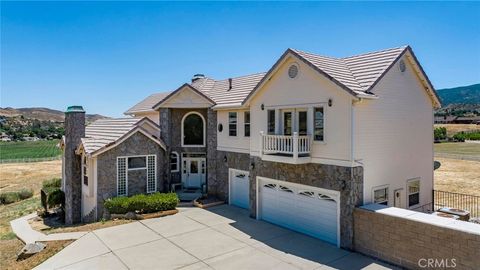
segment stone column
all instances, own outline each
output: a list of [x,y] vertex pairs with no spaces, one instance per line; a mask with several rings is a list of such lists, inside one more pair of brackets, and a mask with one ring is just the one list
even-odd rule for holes
[[217,112],[211,109],[208,109],[207,114],[207,132],[206,136],[207,136],[206,140],[207,146],[207,191],[210,195],[212,191],[216,192],[213,186],[215,184],[217,175],[217,132]]
[[65,224],[72,224],[81,222],[81,206],[82,188],[81,157],[74,152],[81,143],[81,138],[85,137],[85,112],[81,106],[70,106],[65,113],[65,152],[64,150],[65,185],[64,189],[65,195]]
[[171,178],[170,165],[171,143],[171,109],[167,108],[161,108],[159,111],[160,138],[162,139],[166,146],[165,156],[164,163],[164,171],[162,174],[164,178],[164,183],[163,192],[169,192],[171,187]]

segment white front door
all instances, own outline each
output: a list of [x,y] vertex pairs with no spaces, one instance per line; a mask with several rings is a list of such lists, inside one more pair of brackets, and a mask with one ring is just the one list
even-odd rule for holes
[[242,208],[249,209],[249,178],[249,171],[244,171],[233,169],[229,169],[229,183],[230,187],[229,202],[230,204],[235,205]]
[[206,158],[190,158],[184,157],[182,164],[182,181],[185,187],[190,188],[200,188],[205,183],[206,167]]
[[258,184],[257,189],[258,195],[257,218],[318,238],[339,246],[339,205],[340,196],[338,191],[329,190],[303,185],[259,177],[257,179]]

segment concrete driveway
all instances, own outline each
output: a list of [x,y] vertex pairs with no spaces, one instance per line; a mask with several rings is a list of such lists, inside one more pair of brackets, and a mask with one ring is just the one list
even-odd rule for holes
[[206,210],[198,208],[182,208],[177,215],[140,221],[94,231],[85,235],[40,265],[36,269],[204,269],[349,269],[391,269],[392,267],[361,255],[343,250],[324,242],[262,221],[258,221],[248,217],[248,211],[239,208],[224,205]]

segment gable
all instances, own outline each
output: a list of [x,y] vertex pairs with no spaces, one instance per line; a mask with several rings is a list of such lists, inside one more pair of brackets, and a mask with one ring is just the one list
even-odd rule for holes
[[154,109],[157,110],[160,108],[208,108],[215,104],[214,102],[206,96],[191,86],[187,84],[185,84],[154,106]]

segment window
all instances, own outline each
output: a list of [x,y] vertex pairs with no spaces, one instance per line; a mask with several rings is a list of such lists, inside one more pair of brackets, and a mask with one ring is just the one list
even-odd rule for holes
[[292,134],[292,112],[290,111],[286,111],[284,112],[283,113],[283,135],[291,136]]
[[304,136],[307,135],[307,111],[299,111],[298,114],[298,124],[299,122],[298,131],[300,136]]
[[144,156],[141,156],[137,157],[129,157],[128,160],[128,168],[129,170],[136,169],[145,169],[146,167],[146,157]]
[[378,188],[374,190],[374,203],[382,204],[384,205],[388,205],[388,197],[389,199],[388,187],[381,187],[383,188]]
[[320,108],[314,108],[314,140],[317,141],[324,141],[324,108],[322,107],[318,107]]
[[82,162],[83,183],[83,184],[87,186],[88,186],[88,161],[86,156],[84,154]]
[[178,172],[179,170],[179,154],[176,152],[172,152],[170,156],[170,171],[173,172]]
[[[157,181],[156,172],[156,155],[147,155],[143,156],[117,157],[117,196],[127,196],[128,194],[129,171],[146,170],[146,192],[148,193],[156,191],[156,179]],[[131,179],[134,181],[140,181],[140,180],[144,181],[145,178],[141,177],[141,179]]]
[[250,137],[250,112],[244,112],[244,136],[246,137]]
[[182,136],[183,140],[182,142],[182,146],[205,146],[205,122],[203,116],[196,112],[190,112],[183,117],[182,124]]
[[267,113],[267,125],[268,131],[267,129],[268,134],[275,134],[275,110],[268,110]]
[[407,182],[407,191],[408,207],[410,207],[416,205],[420,203],[420,198],[419,194],[420,190],[420,180],[418,179],[412,179]]
[[126,196],[127,194],[127,172],[126,159],[128,159],[124,157],[121,157],[117,158],[117,195],[120,196]]
[[235,112],[230,112],[228,113],[229,121],[229,136],[237,136],[237,113]]
[[154,155],[150,155],[148,156],[147,157],[147,193],[151,193],[156,191],[156,156]]

